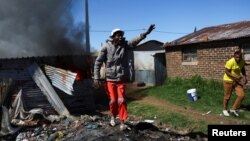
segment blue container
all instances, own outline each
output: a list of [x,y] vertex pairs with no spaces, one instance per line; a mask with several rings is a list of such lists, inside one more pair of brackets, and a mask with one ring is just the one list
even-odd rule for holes
[[187,90],[188,97],[189,101],[194,102],[195,100],[196,102],[198,98],[197,97],[196,89],[195,88]]

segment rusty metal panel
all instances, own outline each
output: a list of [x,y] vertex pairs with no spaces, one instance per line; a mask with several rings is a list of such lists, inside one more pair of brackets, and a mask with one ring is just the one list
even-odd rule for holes
[[48,76],[52,82],[52,86],[53,85],[66,93],[70,95],[72,95],[73,89],[73,84],[76,78],[77,73],[73,73],[73,72],[58,68],[47,65],[45,65],[44,68],[45,68],[45,72]]
[[192,33],[173,41],[169,43],[165,43],[164,46],[164,47],[168,47],[178,45],[188,44],[205,42],[221,40],[232,39],[240,38],[245,37],[250,37],[250,21],[244,21],[235,23],[221,25],[215,26],[207,27]]

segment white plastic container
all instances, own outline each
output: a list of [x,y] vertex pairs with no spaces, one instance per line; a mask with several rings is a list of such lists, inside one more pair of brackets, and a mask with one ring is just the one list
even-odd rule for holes
[[198,97],[197,96],[196,89],[195,88],[187,90],[188,98],[191,102],[197,101]]

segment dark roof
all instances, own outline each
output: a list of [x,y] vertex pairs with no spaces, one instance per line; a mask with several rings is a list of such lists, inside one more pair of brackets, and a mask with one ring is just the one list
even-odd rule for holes
[[180,45],[197,43],[214,41],[230,39],[233,39],[245,37],[250,37],[250,21],[240,21],[242,22],[230,23],[232,24],[227,24],[216,26],[207,27],[192,33],[182,37],[178,39],[171,42],[167,43],[164,44],[164,47],[172,46],[176,46]]
[[138,45],[134,50],[135,51],[151,51],[160,50],[164,50],[163,45],[163,43],[159,41],[155,40],[151,40],[144,42]]
[[153,43],[153,42],[157,44],[162,45],[163,43],[157,40],[150,40],[139,44],[138,46],[145,45],[143,44]]

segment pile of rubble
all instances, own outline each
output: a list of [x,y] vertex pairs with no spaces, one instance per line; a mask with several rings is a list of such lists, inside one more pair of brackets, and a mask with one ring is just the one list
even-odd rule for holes
[[[40,117],[34,118],[33,121],[38,121],[36,125],[32,125],[23,127],[18,131],[14,134],[4,136],[0,137],[2,141],[50,141],[80,141],[84,140],[93,141],[93,140],[98,141],[132,141],[137,140],[150,141],[175,140],[182,141],[191,140],[207,140],[206,136],[202,134],[188,133],[179,133],[168,128],[163,127],[152,120],[150,123],[146,120],[138,119],[130,117],[130,118],[126,123],[129,128],[124,131],[119,131],[119,125],[112,127],[109,123],[109,119],[110,119],[108,115],[100,114],[99,113],[94,115],[83,115],[75,117],[60,117],[60,121],[55,121],[52,123],[47,120]],[[118,124],[120,119],[116,119]]]

